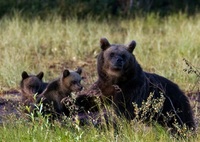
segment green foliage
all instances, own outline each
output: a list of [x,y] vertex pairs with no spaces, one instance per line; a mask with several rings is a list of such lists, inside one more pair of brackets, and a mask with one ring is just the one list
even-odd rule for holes
[[190,15],[199,12],[200,5],[200,1],[198,0],[193,1],[189,0],[180,1],[178,0],[121,0],[66,0],[5,0],[0,0],[0,17],[7,15],[12,15],[14,11],[19,11],[24,16],[30,18],[35,17],[39,17],[43,19],[54,13],[59,14],[63,18],[76,16],[81,19],[90,16],[94,16],[100,18],[111,17],[109,16],[133,17],[138,14],[145,14],[151,12],[159,13],[162,17],[163,16],[179,12],[184,12]]
[[85,0],[55,0],[57,1],[47,0],[43,1],[39,0],[33,0],[29,1],[25,0],[10,0],[6,1],[0,0],[0,16],[6,15],[6,14],[10,15],[11,14],[12,16],[13,11],[20,11],[24,17],[40,17],[45,19],[48,16],[54,13],[56,13],[62,16],[63,17],[69,17],[76,16],[80,18],[84,18],[90,15],[98,15],[102,16],[106,14],[116,14],[116,12],[111,12],[116,10],[113,9],[117,8],[115,6],[117,2],[116,0],[105,0],[101,1]]

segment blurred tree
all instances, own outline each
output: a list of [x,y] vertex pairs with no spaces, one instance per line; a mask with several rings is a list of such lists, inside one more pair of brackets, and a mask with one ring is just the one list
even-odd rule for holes
[[62,15],[64,17],[72,16],[76,16],[80,18],[84,18],[84,17],[89,15],[94,16],[105,17],[110,15],[117,16],[124,16],[137,14],[142,12],[143,13],[154,12],[159,13],[163,16],[169,14],[181,11],[189,14],[193,14],[199,11],[200,5],[200,0],[181,0],[183,1],[177,0],[0,0],[0,17],[6,14],[10,14],[14,10],[20,11],[24,15],[29,17],[34,15],[39,16],[45,18],[48,14],[55,13]]

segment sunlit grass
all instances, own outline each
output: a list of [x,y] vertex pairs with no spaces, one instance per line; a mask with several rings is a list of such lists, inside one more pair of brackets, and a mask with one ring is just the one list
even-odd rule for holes
[[[56,72],[49,68],[50,65],[67,62],[69,68],[74,68],[81,65],[86,61],[91,60],[95,61],[95,58],[99,51],[99,39],[102,37],[107,37],[111,43],[118,43],[127,44],[132,40],[136,40],[137,46],[134,53],[144,69],[148,71],[160,74],[176,82],[185,90],[189,90],[192,85],[195,81],[195,77],[186,74],[183,70],[185,67],[183,60],[184,57],[196,66],[199,66],[200,48],[200,27],[199,14],[195,17],[189,18],[182,14],[168,17],[164,19],[160,19],[155,15],[151,15],[146,18],[137,17],[137,19],[119,20],[100,21],[88,19],[80,21],[76,19],[68,19],[64,21],[60,18],[55,16],[44,21],[36,18],[31,20],[26,20],[17,15],[12,18],[4,17],[0,22],[0,48],[1,50],[0,55],[1,57],[0,62],[2,67],[0,69],[0,77],[2,86],[11,87],[18,87],[21,73],[24,69],[29,72],[36,73],[43,70],[47,79],[52,78],[57,75],[59,70]],[[70,61],[75,61],[77,64],[70,65]],[[95,64],[90,66],[95,69]],[[51,77],[47,74],[50,73]]]

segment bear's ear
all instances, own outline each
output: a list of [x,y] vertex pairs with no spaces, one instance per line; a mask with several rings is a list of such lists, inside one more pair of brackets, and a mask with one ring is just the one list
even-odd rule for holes
[[110,45],[109,41],[105,38],[101,38],[100,40],[100,44],[101,48],[103,51],[107,49]]
[[64,78],[70,75],[70,71],[66,69],[63,71],[63,78]]
[[136,46],[136,42],[134,40],[132,41],[128,44],[127,49],[130,53],[132,53]]
[[42,79],[44,75],[44,74],[45,73],[41,72],[37,74],[37,76],[41,81]]
[[77,71],[75,71],[79,74],[83,73],[82,72],[82,68],[78,67]]
[[23,80],[29,77],[28,73],[25,71],[23,71],[22,74],[23,75],[21,75]]

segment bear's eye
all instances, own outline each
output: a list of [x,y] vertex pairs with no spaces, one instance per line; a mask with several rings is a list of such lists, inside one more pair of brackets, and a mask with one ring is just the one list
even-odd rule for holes
[[29,88],[34,88],[34,85],[28,85]]
[[110,53],[110,57],[114,57],[114,53]]
[[71,84],[76,84],[78,82],[76,81],[71,81]]
[[30,85],[27,87],[32,88],[39,88],[39,86],[37,85]]

